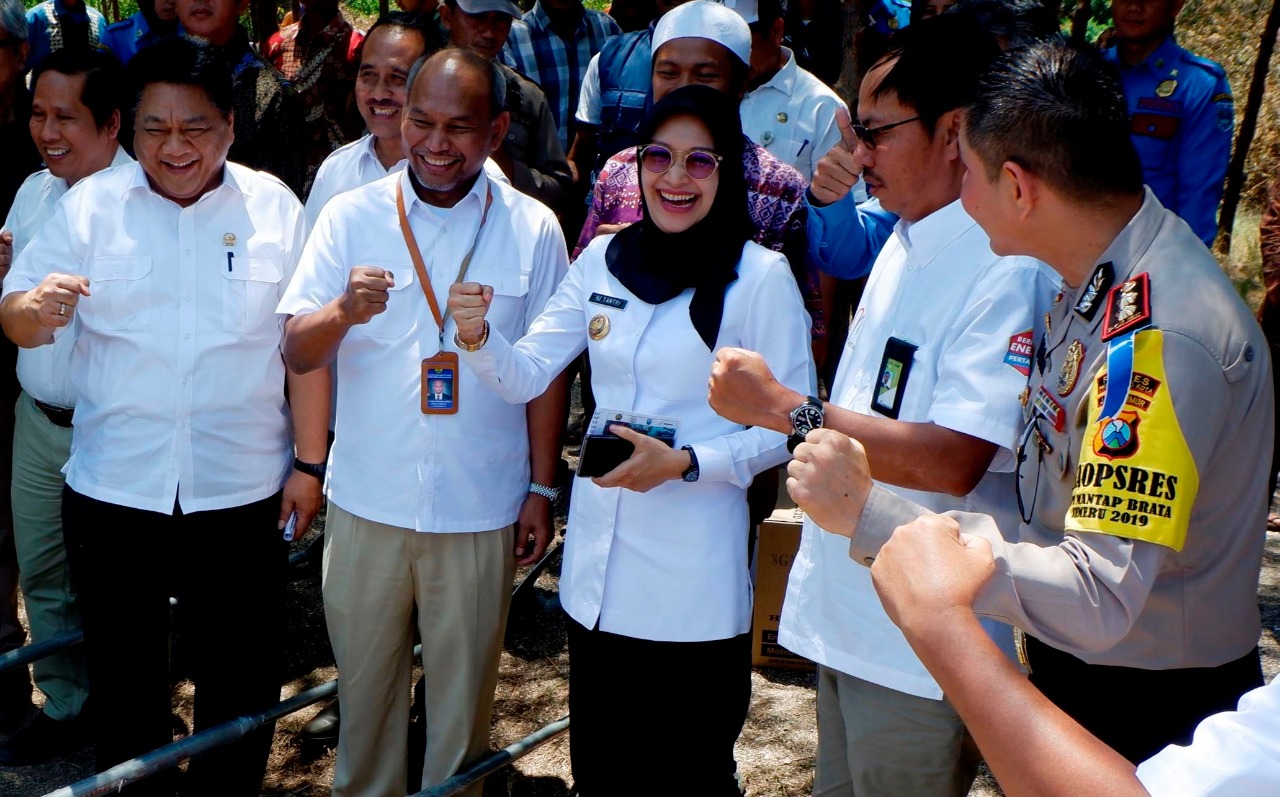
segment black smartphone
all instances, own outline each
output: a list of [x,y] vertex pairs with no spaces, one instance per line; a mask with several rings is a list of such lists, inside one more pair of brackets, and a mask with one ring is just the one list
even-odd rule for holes
[[634,444],[615,435],[609,434],[585,435],[582,445],[576,476],[587,478],[598,477],[610,472],[631,456],[634,451]]

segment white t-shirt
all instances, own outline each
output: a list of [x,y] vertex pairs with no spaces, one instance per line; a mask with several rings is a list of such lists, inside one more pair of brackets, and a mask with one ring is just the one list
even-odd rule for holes
[[[831,403],[877,417],[871,405],[887,370],[892,372],[890,338],[915,346],[906,380],[890,375],[891,389],[882,391],[881,404],[891,404],[893,395],[901,393],[900,421],[933,423],[1000,446],[988,472],[970,494],[962,498],[881,485],[935,512],[958,510],[982,512],[1007,520],[1000,528],[1017,528],[1012,449],[1023,418],[1018,396],[1027,384],[1032,364],[1029,354],[1037,325],[1057,289],[1057,277],[1038,261],[1021,257],[999,258],[991,252],[988,237],[956,201],[914,224],[900,222],[877,259],[852,326],[831,393]],[[918,697],[941,699],[942,692],[883,609],[866,568],[849,558],[847,539],[825,532],[806,518],[799,551],[793,563],[779,626],[779,642],[789,649],[839,671]]]

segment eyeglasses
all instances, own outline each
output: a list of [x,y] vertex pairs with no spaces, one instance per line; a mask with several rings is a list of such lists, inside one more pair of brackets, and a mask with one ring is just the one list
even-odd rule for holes
[[873,128],[868,128],[860,124],[852,124],[851,128],[858,139],[870,150],[876,149],[876,135],[915,121],[919,121],[921,117],[917,116],[894,123]]
[[679,156],[683,156],[682,165],[687,175],[696,180],[706,180],[716,172],[723,159],[720,155],[703,150],[674,151],[665,146],[657,144],[651,144],[639,149],[639,160],[645,170],[654,174],[664,174],[669,170]]

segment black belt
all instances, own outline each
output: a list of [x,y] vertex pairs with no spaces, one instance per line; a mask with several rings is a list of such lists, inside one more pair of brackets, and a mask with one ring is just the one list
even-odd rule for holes
[[64,428],[71,428],[73,425],[73,419],[74,409],[69,409],[58,407],[33,399],[35,405],[48,419],[52,423],[57,426]]

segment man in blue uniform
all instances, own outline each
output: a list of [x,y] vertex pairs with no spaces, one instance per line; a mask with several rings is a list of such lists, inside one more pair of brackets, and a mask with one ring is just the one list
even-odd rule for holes
[[124,63],[128,62],[138,50],[162,38],[178,35],[181,31],[178,22],[176,0],[142,0],[138,11],[129,17],[108,26],[102,42]]
[[1177,44],[1172,31],[1184,0],[1112,0],[1112,13],[1117,37],[1115,46],[1105,51],[1105,58],[1119,66],[1122,85],[1131,115],[1131,136],[1143,168],[1144,178],[1162,204],[1186,221],[1207,246],[1212,246],[1217,231],[1217,210],[1223,194],[1224,180],[1231,149],[1234,114],[1232,94],[1221,65],[1193,54]]

